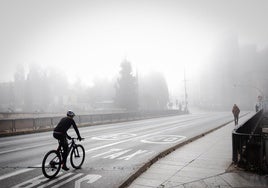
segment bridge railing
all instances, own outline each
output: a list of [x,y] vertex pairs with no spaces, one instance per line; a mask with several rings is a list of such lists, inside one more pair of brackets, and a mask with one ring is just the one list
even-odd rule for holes
[[[135,120],[150,118],[166,116],[185,114],[184,112],[177,110],[166,110],[162,111],[146,111],[128,112],[99,114],[79,115],[75,116],[75,120],[78,126],[94,125],[99,124],[118,122],[128,121]],[[64,116],[52,116],[50,117],[46,117],[24,118],[4,118],[0,119],[0,135],[2,135],[10,133],[29,132],[49,130],[55,127],[60,120]]]
[[232,158],[234,163],[240,167],[248,170],[261,171],[264,169],[265,165],[263,160],[264,156],[263,147],[264,140],[263,139],[262,128],[264,125],[264,119],[263,112],[264,111],[260,110],[249,119],[237,128],[233,130],[232,137],[233,154]]

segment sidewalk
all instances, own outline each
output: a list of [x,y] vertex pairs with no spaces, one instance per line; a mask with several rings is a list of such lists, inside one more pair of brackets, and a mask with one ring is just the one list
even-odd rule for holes
[[[261,176],[240,170],[227,170],[230,166],[232,162],[232,131],[235,127],[233,122],[197,140],[183,146],[179,148],[170,154],[154,163],[149,169],[138,177],[128,188],[161,188],[174,187],[178,188],[195,187],[205,188],[206,187],[222,187],[226,188],[239,187],[268,187],[268,176]],[[243,117],[240,121],[243,121]]]

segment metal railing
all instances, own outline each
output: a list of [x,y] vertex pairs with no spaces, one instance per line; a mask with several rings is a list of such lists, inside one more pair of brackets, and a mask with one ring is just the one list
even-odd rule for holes
[[263,147],[262,132],[262,128],[263,110],[259,111],[244,123],[237,128],[233,130],[232,136],[233,156],[233,162],[240,167],[249,170],[255,170],[259,171],[262,169],[263,159]]

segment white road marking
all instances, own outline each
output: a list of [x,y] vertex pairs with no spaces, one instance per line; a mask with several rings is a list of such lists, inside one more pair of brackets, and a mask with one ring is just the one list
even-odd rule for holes
[[120,151],[123,149],[118,149],[114,148],[116,149],[110,149],[110,150],[103,153],[101,153],[91,157],[92,158],[94,158],[102,156],[113,152]]
[[[41,185],[36,188],[42,188],[49,187],[49,186],[58,182],[61,180],[66,178],[69,177],[75,173],[68,173],[51,181],[50,181],[42,175],[39,176],[26,181],[12,187],[13,188],[30,188],[35,187],[39,184],[41,184],[43,185]],[[81,183],[87,180],[86,184],[93,183],[102,177],[101,175],[93,174],[88,174],[82,178],[75,181],[75,188],[79,188],[81,187]],[[69,182],[83,175],[83,173],[79,173],[64,181],[60,183],[53,186],[52,188],[55,188],[60,187]],[[42,183],[47,181],[49,182],[43,184]],[[58,173],[61,174],[62,174],[62,172]]]
[[132,150],[130,149],[126,150],[125,150],[109,155],[102,158],[105,158],[114,159]]
[[[64,176],[59,176],[59,177],[53,180],[48,182],[48,183],[43,184],[40,186],[37,187],[39,188],[43,188],[53,184],[59,181],[60,180],[61,180],[73,174],[74,173],[68,173],[66,174],[62,175]],[[59,173],[62,174],[62,172]]]
[[31,169],[22,169],[24,170],[19,170],[11,173],[0,176],[0,180],[2,180],[16,175],[26,172],[33,170]]
[[[54,142],[48,142],[50,143],[43,144],[32,146],[20,148],[16,148],[11,150],[3,151],[0,152],[0,154],[3,154],[13,152],[29,149],[37,147],[47,146],[49,144],[54,144]],[[136,134],[128,133],[117,133],[120,134],[126,134],[126,135],[128,134],[129,136],[133,135],[133,137],[137,135]],[[98,130],[107,130],[107,128],[97,128],[99,129],[95,129]],[[94,137],[91,139],[95,138],[93,139],[97,139],[101,140],[101,137]],[[147,124],[148,123],[153,122],[155,121],[148,120]],[[138,124],[140,124],[140,122],[136,123],[132,123],[133,125]],[[174,122],[169,122],[171,123],[175,123],[179,121],[172,121]],[[163,123],[161,124],[158,125],[158,126],[163,124],[164,126],[167,123]],[[140,130],[145,129],[143,128],[139,129],[137,130]],[[88,131],[85,132],[91,132],[92,130]],[[43,136],[41,137],[45,137],[47,136]],[[1,144],[3,144],[2,142]]]
[[26,147],[22,147],[9,150],[5,151],[1,151],[0,154],[4,154],[8,153],[13,152],[24,150],[32,149],[33,148],[46,146],[55,142],[51,142],[49,143],[43,144],[31,146]]
[[128,160],[135,156],[140,154],[145,153],[148,151],[146,150],[139,150],[134,153],[133,154],[121,157],[118,159]]
[[185,136],[173,135],[156,135],[152,137],[150,137],[142,140],[140,141],[144,143],[157,144],[169,144],[178,142],[184,139],[186,139],[186,137]]
[[77,174],[74,176],[56,185],[50,188],[56,188],[60,187],[65,184],[83,175],[83,173],[78,173],[80,174]]
[[47,180],[43,175],[39,175],[41,176],[38,176],[34,178],[21,183],[12,187],[13,188],[30,188],[36,186],[42,182],[43,181]]
[[75,182],[75,188],[80,188],[81,186],[81,184],[82,182],[87,180],[87,182],[85,183],[89,184],[93,183],[102,177],[101,175],[91,174],[90,174],[86,176],[82,178],[81,178]]
[[84,152],[86,153],[94,151],[108,147],[113,146],[118,144],[123,143],[137,139],[138,139],[149,136],[155,134],[162,133],[162,131],[159,131],[152,133],[136,137],[124,140],[109,144],[101,146],[87,150]]
[[[158,131],[148,134],[132,138],[131,138],[124,140],[109,144],[94,148],[90,149],[85,151],[85,153],[87,153],[101,149],[112,146],[122,143],[130,141],[137,139],[140,139],[144,137],[148,137],[148,136],[156,134],[163,133],[163,131],[171,130],[176,129],[180,127],[192,126],[190,125],[184,124],[186,125],[175,126],[177,127],[168,128],[164,130]],[[19,174],[33,170],[35,169],[25,169],[23,170],[16,171],[5,175],[0,176],[0,180],[2,180]],[[42,165],[40,164],[39,164],[34,167],[39,167]]]
[[121,156],[131,151],[133,150],[131,149],[126,150],[120,149],[113,148],[115,149],[110,149],[109,151],[90,157],[92,158],[101,157],[101,155],[103,159],[114,159],[125,160],[129,160],[135,156],[143,153],[151,153],[147,150],[139,150],[131,154],[127,154],[129,155]]
[[133,137],[137,135],[136,134],[126,133],[114,133],[116,134],[102,135],[104,136],[93,137],[90,139],[99,140],[120,140]]
[[109,144],[94,148],[87,150],[84,152],[86,153],[94,151],[105,148],[111,146],[126,142],[134,140],[140,139],[144,137],[148,137],[148,136],[156,134],[163,133],[163,131],[171,130],[176,129],[180,127],[190,126],[192,125],[180,125],[182,126],[171,127],[173,128],[168,128],[164,130],[160,131],[158,131],[151,133],[143,135],[136,137],[131,138],[124,140]]
[[[28,169],[24,169],[13,172],[0,176],[0,180],[2,180],[16,175],[27,172],[35,169],[33,168],[26,168]],[[41,164],[37,165],[33,166],[35,167],[40,167]]]

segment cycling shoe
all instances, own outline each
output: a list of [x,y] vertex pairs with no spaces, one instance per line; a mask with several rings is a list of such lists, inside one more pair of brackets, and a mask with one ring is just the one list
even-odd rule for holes
[[66,171],[68,171],[70,169],[66,166],[62,166],[62,169]]

